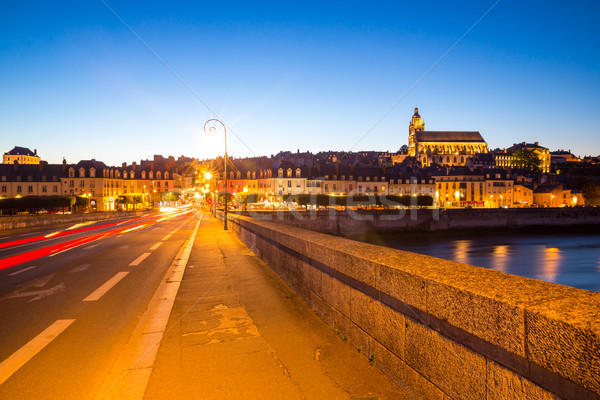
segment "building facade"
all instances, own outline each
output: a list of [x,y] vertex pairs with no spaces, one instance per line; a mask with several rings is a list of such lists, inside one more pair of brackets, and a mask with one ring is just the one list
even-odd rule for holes
[[37,148],[32,152],[30,149],[16,146],[11,150],[3,154],[3,164],[12,164],[16,161],[20,164],[40,164],[41,159],[37,154]]
[[473,131],[424,131],[425,126],[424,121],[419,114],[418,108],[415,108],[413,117],[409,125],[409,155],[416,158],[420,162],[423,167],[428,167],[433,164],[437,164],[443,166],[464,166],[469,159],[480,153],[489,153],[488,145],[479,132]]

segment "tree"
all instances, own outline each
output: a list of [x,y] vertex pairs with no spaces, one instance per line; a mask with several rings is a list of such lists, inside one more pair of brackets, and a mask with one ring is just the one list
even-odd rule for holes
[[518,149],[512,154],[511,167],[525,169],[533,171],[539,170],[540,164],[540,160],[537,154],[533,151],[525,149]]
[[600,204],[600,184],[593,182],[588,182],[584,187],[582,193],[587,204]]

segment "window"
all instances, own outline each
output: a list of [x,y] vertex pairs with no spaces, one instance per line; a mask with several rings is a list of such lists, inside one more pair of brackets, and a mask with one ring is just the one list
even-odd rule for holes
[[85,185],[85,181],[84,180],[80,180],[80,187],[84,187]]
[[31,182],[33,181],[33,177],[32,176],[28,176],[28,181]]
[[17,176],[16,179],[17,182],[21,182],[22,181],[22,177],[21,176]]
[[31,186],[28,186],[28,193],[33,193],[33,186],[29,185]]
[[53,193],[58,193],[58,187],[59,186],[55,185],[53,187]]
[[69,187],[72,188],[74,187],[74,180],[69,180]]
[[45,193],[47,192],[47,187],[48,186],[44,185],[42,187],[42,192]]
[[17,186],[17,193],[22,193],[22,187],[21,186]]
[[7,191],[7,186],[2,186],[1,189],[2,192],[6,193]]

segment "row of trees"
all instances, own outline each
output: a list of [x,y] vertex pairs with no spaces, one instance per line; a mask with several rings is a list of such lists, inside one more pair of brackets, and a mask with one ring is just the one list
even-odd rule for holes
[[[415,196],[405,195],[401,196],[397,195],[355,195],[351,196],[345,195],[341,195],[333,196],[321,194],[312,195],[306,194],[300,194],[296,195],[282,195],[283,202],[296,203],[300,206],[315,206],[324,207],[331,206],[354,207],[395,207],[402,206],[406,207],[413,206],[433,206],[433,199],[431,196],[421,195]],[[245,193],[236,195],[236,203],[243,205],[254,203],[258,203],[260,198],[258,194],[248,194]]]

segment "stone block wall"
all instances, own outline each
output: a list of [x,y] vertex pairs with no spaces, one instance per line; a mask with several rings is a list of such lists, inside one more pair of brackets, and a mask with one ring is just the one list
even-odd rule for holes
[[231,228],[250,249],[268,264],[327,321],[338,329],[341,337],[345,338],[415,398],[432,399],[600,399],[600,294],[431,257],[367,244],[289,226],[240,217],[230,220]]
[[63,224],[75,223],[100,220],[123,217],[130,217],[143,214],[145,212],[137,211],[138,212],[131,211],[127,212],[98,212],[86,213],[64,214],[35,215],[29,216],[8,216],[0,217],[0,231],[7,231],[13,229],[24,229],[28,228],[52,226]]
[[354,237],[363,235],[370,231],[440,231],[457,229],[512,228],[547,226],[556,227],[578,227],[584,225],[600,226],[600,207],[566,207],[564,208],[462,209],[412,209],[390,210],[338,210],[334,209],[315,211],[265,211],[231,212],[232,216],[240,215],[249,216],[256,220],[271,221],[339,236]]

